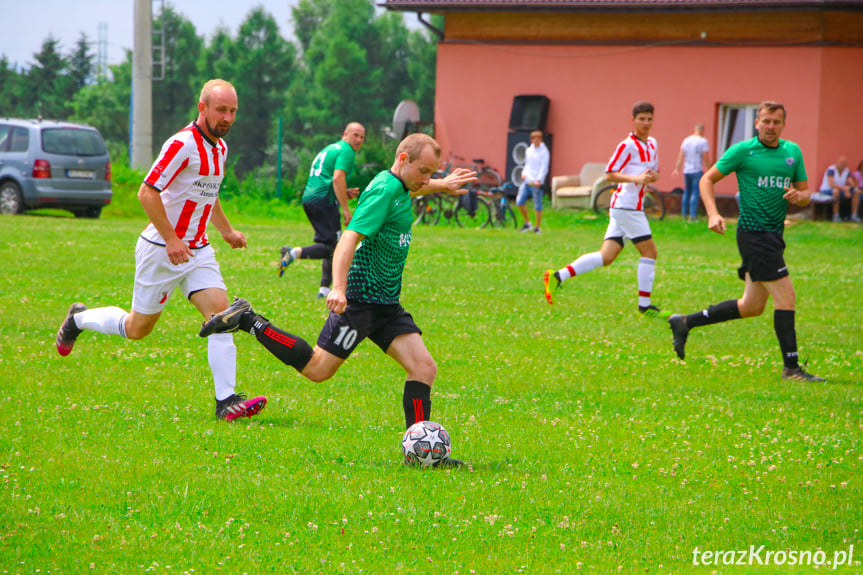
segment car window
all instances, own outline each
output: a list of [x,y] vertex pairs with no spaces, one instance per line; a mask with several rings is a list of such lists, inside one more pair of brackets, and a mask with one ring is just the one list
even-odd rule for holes
[[11,126],[7,125],[0,125],[0,152],[6,151],[9,143],[9,135],[11,132]]
[[55,128],[53,129],[43,129],[42,134],[42,146],[44,152],[62,155],[87,156],[107,155],[107,148],[100,135],[96,131],[71,128]]
[[11,133],[11,140],[9,150],[11,152],[24,152],[28,151],[29,145],[29,131],[27,128],[13,127]]

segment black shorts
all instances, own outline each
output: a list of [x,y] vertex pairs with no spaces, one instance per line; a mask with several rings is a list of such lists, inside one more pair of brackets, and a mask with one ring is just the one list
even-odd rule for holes
[[386,352],[394,339],[398,336],[413,333],[422,333],[409,313],[399,304],[374,304],[353,302],[349,301],[345,312],[341,314],[330,313],[318,337],[317,345],[335,356],[346,359],[361,341],[367,337]]
[[741,280],[745,280],[745,274],[748,272],[752,281],[765,282],[778,280],[789,275],[783,256],[785,243],[780,233],[765,231],[747,231],[738,227],[737,234],[738,249],[742,259],[742,263],[738,270],[738,275]]
[[306,214],[315,231],[314,242],[321,244],[331,245],[335,246],[338,241],[341,228],[341,212],[338,204],[334,204],[329,198],[319,198],[302,204]]

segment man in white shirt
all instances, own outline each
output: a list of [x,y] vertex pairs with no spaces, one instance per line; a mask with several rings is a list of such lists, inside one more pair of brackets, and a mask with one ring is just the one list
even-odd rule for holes
[[[550,157],[549,150],[543,142],[543,132],[538,130],[532,132],[530,136],[531,145],[526,150],[525,164],[522,173],[523,182],[520,187],[516,202],[525,223],[519,231],[541,233],[542,203],[543,191],[542,187],[548,173]],[[532,196],[536,215],[536,225],[534,226],[530,221],[526,204],[528,196]]]
[[699,181],[709,165],[709,142],[703,137],[704,127],[702,123],[694,126],[694,132],[683,140],[672,175],[677,178],[682,165],[685,182],[684,194],[682,199],[681,212],[682,218],[696,221],[699,201]]
[[836,164],[828,167],[823,177],[819,192],[813,195],[813,200],[825,202],[832,202],[833,210],[833,222],[840,222],[839,210],[840,200],[846,197],[850,197],[852,202],[851,213],[851,220],[855,222],[862,221],[857,214],[860,198],[861,189],[859,185],[856,190],[852,183],[846,157],[840,156]]
[[[131,312],[115,306],[88,308],[80,301],[72,304],[56,336],[57,352],[63,356],[69,355],[79,335],[86,330],[135,340],[144,338],[152,332],[173,292],[177,289],[207,319],[229,307],[225,283],[207,234],[208,223],[212,223],[223,239],[235,250],[247,247],[245,235],[233,228],[221,206],[218,196],[224,176],[228,149],[223,137],[228,133],[236,117],[238,100],[235,88],[227,81],[215,79],[204,84],[198,103],[199,117],[165,142],[157,159],[139,189],[138,198],[150,221],[138,239],[135,252],[136,266]],[[228,421],[257,414],[266,405],[267,397],[259,396],[248,400],[244,394],[236,393],[236,347],[231,333],[213,334],[208,339],[208,360],[214,379],[217,418]]]

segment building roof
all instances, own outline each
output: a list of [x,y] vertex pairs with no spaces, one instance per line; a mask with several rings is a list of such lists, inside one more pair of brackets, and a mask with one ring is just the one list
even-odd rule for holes
[[697,10],[743,10],[820,9],[863,10],[863,0],[384,0],[380,5],[388,9],[398,11],[428,12],[477,11],[565,11],[569,12],[590,11],[640,10],[660,11]]

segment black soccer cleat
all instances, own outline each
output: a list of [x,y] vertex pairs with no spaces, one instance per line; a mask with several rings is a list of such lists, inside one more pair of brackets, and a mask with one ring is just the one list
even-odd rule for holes
[[783,367],[782,374],[782,379],[784,380],[810,382],[825,382],[826,379],[811,374],[804,371],[802,367],[798,366],[793,368]]
[[230,333],[238,330],[242,316],[246,313],[254,313],[250,304],[247,300],[240,298],[235,298],[234,302],[225,310],[217,314],[213,314],[210,319],[203,322],[202,327],[199,333],[199,337],[206,337],[215,333]]
[[667,319],[673,335],[673,347],[678,356],[681,360],[685,360],[685,346],[688,336],[689,329],[686,322],[686,316],[679,314],[673,314]]
[[464,466],[464,461],[449,457],[439,463],[436,467],[439,468],[458,468]]
[[85,311],[87,308],[83,303],[77,302],[71,305],[64,320],[59,329],[55,339],[56,346],[58,353],[62,356],[67,356],[71,352],[77,337],[84,331],[76,326],[73,315]]
[[263,396],[259,396],[251,399],[246,399],[245,395],[241,393],[239,394],[233,394],[223,400],[216,400],[215,414],[217,418],[222,419],[229,422],[242,417],[251,417],[257,414],[266,406],[267,398]]

